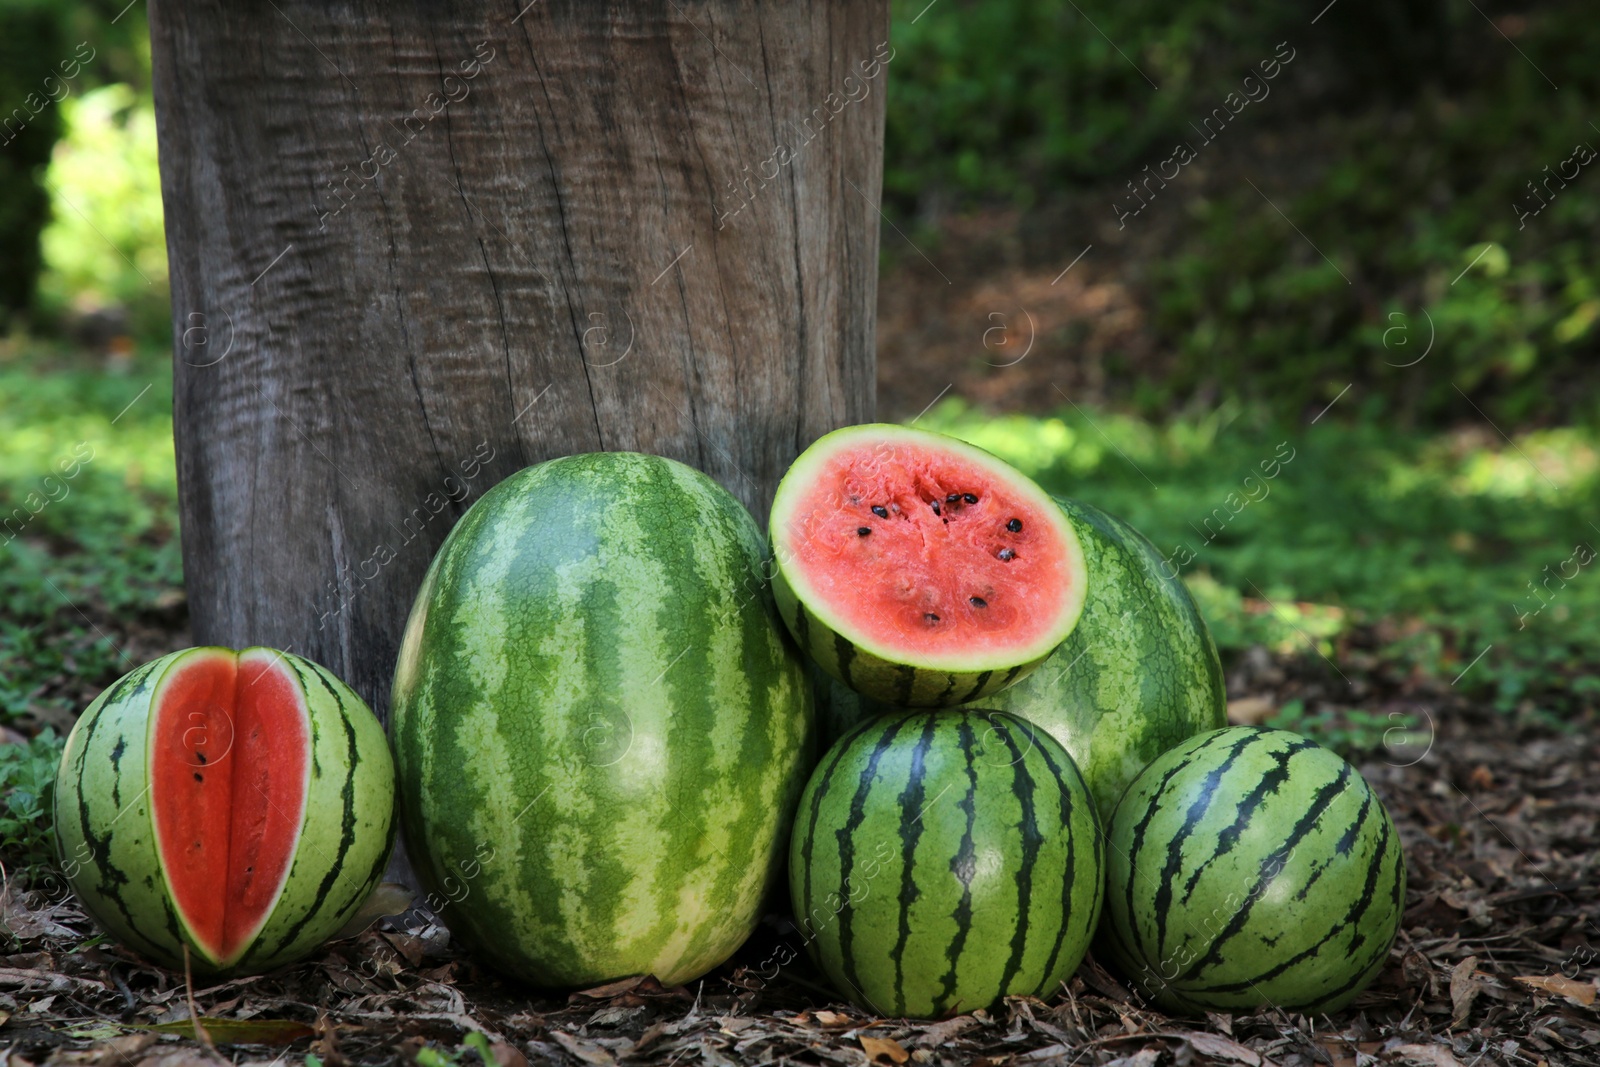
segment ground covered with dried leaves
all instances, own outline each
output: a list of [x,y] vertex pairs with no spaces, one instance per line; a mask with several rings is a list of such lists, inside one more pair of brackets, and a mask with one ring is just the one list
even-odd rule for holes
[[[1600,796],[1600,746],[1590,723],[1557,733],[1458,705],[1442,694],[1429,708],[1431,743],[1372,753],[1356,762],[1385,799],[1403,836],[1410,878],[1404,925],[1383,975],[1349,1009],[1329,1018],[1268,1011],[1249,1016],[1173,1019],[1149,1008],[1092,959],[1048,1001],[1021,999],[935,1023],[876,1018],[834,997],[805,959],[795,932],[781,916],[770,916],[739,955],[698,983],[666,990],[646,978],[555,998],[508,983],[455,951],[444,928],[413,912],[331,946],[318,958],[280,972],[194,988],[192,1004],[182,976],[154,969],[101,938],[58,885],[10,886],[3,901],[9,954],[0,961],[0,1067],[39,1064],[169,1067],[198,1062],[362,1064],[638,1064],[642,1065],[807,1064],[1072,1064],[1126,1067],[1199,1064],[1465,1067],[1493,1064],[1560,1067],[1600,1064],[1600,872],[1596,868]],[[796,958],[782,969],[762,963],[789,955]],[[211,1047],[194,1038],[197,1015]]]

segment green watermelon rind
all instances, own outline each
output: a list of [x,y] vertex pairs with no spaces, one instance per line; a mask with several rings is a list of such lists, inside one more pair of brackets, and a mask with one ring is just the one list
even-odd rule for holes
[[204,974],[260,973],[304,958],[347,923],[380,880],[393,845],[394,768],[382,727],[360,697],[320,665],[285,652],[252,647],[237,654],[268,653],[294,673],[304,695],[311,729],[312,755],[305,812],[290,870],[264,923],[231,959],[215,959],[190,935],[175,905],[159,857],[148,795],[149,714],[166,676],[191,656],[235,653],[230,649],[210,646],[181,650],[142,665],[116,681],[89,705],[69,735],[57,773],[54,833],[59,865],[87,912],[118,942],[158,964],[182,971],[186,945],[192,970]]
[[1159,551],[1132,525],[1080,500],[1056,499],[1078,530],[1089,574],[1089,595],[1077,628],[1037,671],[986,700],[986,706],[1015,713],[1043,727],[1074,756],[1090,785],[1100,811],[1108,817],[1125,789],[1152,759],[1191,736],[1227,725],[1225,681],[1216,645],[1200,611],[1180,577],[1166,573]]
[[763,571],[765,539],[743,506],[707,476],[675,461],[631,452],[562,457],[512,474],[473,505],[447,538],[429,569],[407,625],[394,680],[390,729],[400,778],[405,842],[419,880],[456,938],[491,966],[534,986],[571,989],[647,972],[668,985],[691,980],[729,957],[755,928],[762,899],[778,878],[791,814],[815,754],[809,676],[774,612]]
[[938,1017],[988,1007],[1005,995],[1048,996],[1078,967],[1100,919],[1105,851],[1093,802],[1070,756],[1047,735],[1012,715],[964,709],[898,712],[861,724],[835,744],[812,775],[801,801],[789,852],[791,899],[808,952],[839,993],[880,1016]]
[[1157,758],[1129,788],[1108,824],[1107,910],[1095,951],[1163,1010],[1184,1016],[1272,1007],[1313,1014],[1333,1013],[1348,1005],[1381,970],[1398,933],[1405,901],[1406,872],[1401,842],[1382,800],[1354,768],[1323,746],[1287,731],[1240,725],[1197,735]]
[[[952,437],[892,424],[866,424],[836,430],[815,441],[792,465],[775,492],[769,527],[773,595],[783,620],[802,649],[832,677],[864,695],[895,707],[947,707],[974,702],[1005,688],[1039,667],[1076,626],[1085,601],[1084,558],[1072,524],[1061,517],[1051,498],[1028,477],[992,454]],[[974,464],[1034,504],[1037,514],[1047,516],[1057,529],[1070,573],[1079,579],[1070,585],[1055,624],[1032,643],[982,655],[955,653],[912,658],[871,639],[826,607],[786,546],[783,529],[788,517],[835,449],[863,443],[943,450]]]

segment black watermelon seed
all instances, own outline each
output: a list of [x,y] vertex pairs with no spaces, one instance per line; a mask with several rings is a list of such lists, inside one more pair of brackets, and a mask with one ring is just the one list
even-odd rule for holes
[[197,771],[193,773],[194,780],[198,782],[203,782],[203,776]]
[[864,526],[857,529],[858,536],[868,536],[872,532],[870,528]]
[[969,598],[970,602],[974,607],[983,608],[987,606],[986,600],[981,597],[973,596]]
[[1015,554],[1013,550],[1009,548],[1002,548],[997,554],[999,559],[1003,561],[1008,561],[1014,558]]
[[967,493],[963,495],[964,502],[970,505],[979,503],[979,499],[977,495],[971,493]]
[[939,501],[935,500],[930,503],[934,514],[939,515],[940,513],[940,506]]
[[1006,527],[1010,532],[1017,533],[1021,532],[1022,528],[1022,523],[1020,519],[1016,518],[1012,518],[1008,522]]
[[205,754],[197,750],[196,755],[201,764],[204,764],[208,762]]
[[932,623],[936,623],[940,621],[940,616],[931,612],[929,613],[925,613],[925,620]]
[[871,507],[871,511],[880,518],[888,518],[888,512],[886,508],[880,505],[875,505]]
[[958,493],[950,493],[945,499],[945,504],[955,504],[961,501],[962,495]]

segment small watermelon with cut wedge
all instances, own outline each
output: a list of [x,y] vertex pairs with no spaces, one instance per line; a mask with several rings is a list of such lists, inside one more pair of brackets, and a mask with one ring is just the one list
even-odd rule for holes
[[796,641],[825,672],[867,697],[898,707],[940,707],[968,703],[1010,686],[1036,668],[1072,633],[1086,600],[1087,574],[1083,550],[1072,522],[1036,483],[1001,460],[955,438],[907,427],[870,424],[841,429],[818,439],[794,462],[777,489],[770,519],[774,598]]
[[384,732],[366,703],[326,669],[301,657],[267,648],[200,647],[175,652],[137,668],[114,683],[85,710],[68,738],[56,779],[55,826],[59,862],[84,908],[115,940],[156,963],[208,973],[260,973],[306,956],[354,917],[384,871],[391,849],[395,774]]

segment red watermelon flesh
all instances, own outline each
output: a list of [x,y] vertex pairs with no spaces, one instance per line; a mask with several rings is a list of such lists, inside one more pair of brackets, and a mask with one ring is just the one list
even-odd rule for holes
[[1046,497],[1044,503],[960,453],[927,447],[896,447],[869,441],[832,452],[787,516],[787,544],[816,597],[852,629],[881,649],[924,657],[946,654],[963,658],[1030,645],[1055,628],[1069,601],[1083,596],[1060,533],[1060,519]]
[[216,648],[187,658],[167,676],[155,701],[150,732],[150,803],[164,872],[181,920],[197,945],[216,963],[226,965],[246,949],[271,913],[289,873],[303,824],[310,777],[311,740],[309,718],[295,677],[269,649],[238,653]]

